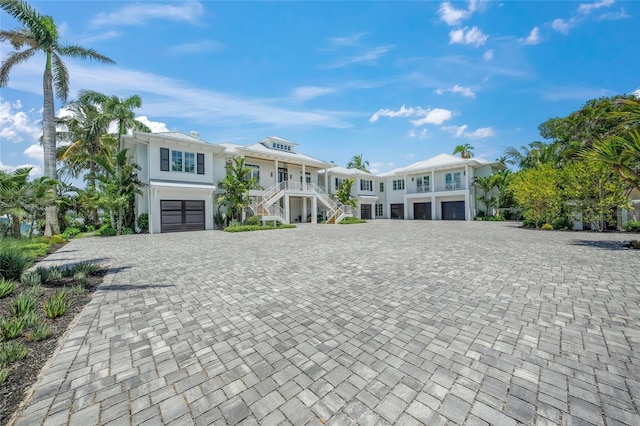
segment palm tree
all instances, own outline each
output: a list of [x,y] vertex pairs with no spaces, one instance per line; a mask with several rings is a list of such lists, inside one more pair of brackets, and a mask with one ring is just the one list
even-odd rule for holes
[[357,169],[362,171],[369,172],[370,171],[366,168],[369,166],[369,161],[363,160],[363,154],[359,154],[361,155],[354,155],[347,165],[347,168],[352,169]]
[[492,210],[497,204],[498,200],[494,193],[494,188],[499,185],[500,176],[497,174],[493,174],[485,177],[475,177],[473,181],[473,185],[479,188],[482,193],[483,194],[475,196],[477,200],[482,202],[485,208],[485,216],[492,216]]
[[628,133],[627,138],[616,136],[598,142],[589,150],[582,151],[581,155],[602,163],[610,164],[619,175],[623,179],[637,190],[640,191],[640,131],[634,130]]
[[[0,67],[0,88],[8,84],[9,73],[13,67],[29,59],[37,52],[43,52],[46,57],[45,69],[43,76],[43,94],[44,98],[43,117],[43,134],[42,141],[44,153],[44,175],[53,180],[57,179],[56,156],[56,136],[54,102],[54,85],[56,95],[65,102],[68,97],[69,89],[69,76],[67,68],[61,57],[68,57],[86,59],[93,59],[106,63],[114,63],[111,59],[93,50],[74,45],[61,45],[58,30],[51,16],[42,15],[33,8],[24,0],[0,0],[0,8],[22,24],[23,28],[12,30],[0,30],[0,42],[9,41],[15,50],[7,55]],[[60,231],[57,219],[57,208],[54,203],[46,207],[46,216],[45,235],[49,236]]]
[[241,157],[239,158],[234,158],[232,163],[227,166],[227,174],[224,179],[218,181],[218,187],[224,191],[216,196],[216,201],[222,206],[226,207],[226,217],[241,221],[245,208],[249,206],[250,201],[249,191],[253,189],[260,189],[257,179],[251,176],[251,169],[245,165],[245,159]]
[[466,144],[459,145],[454,148],[453,155],[460,153],[461,158],[468,159],[474,156],[472,151],[474,147],[468,143],[464,143]]
[[562,163],[562,154],[560,151],[560,144],[556,142],[548,143],[538,141],[534,141],[525,146],[521,146],[520,150],[513,147],[506,148],[504,152],[508,163],[516,166],[521,169],[530,169],[542,164],[550,164],[557,165]]

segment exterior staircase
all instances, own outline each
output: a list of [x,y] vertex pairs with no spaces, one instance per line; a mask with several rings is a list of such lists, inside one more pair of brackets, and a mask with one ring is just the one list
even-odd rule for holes
[[352,216],[351,206],[346,206],[333,200],[322,188],[315,184],[294,182],[290,181],[284,181],[274,185],[257,195],[253,197],[252,202],[249,207],[256,216],[260,216],[263,221],[272,220],[288,223],[284,209],[277,203],[284,195],[293,195],[309,197],[316,197],[319,203],[323,205],[327,210],[327,223],[334,224],[338,223],[346,217]]

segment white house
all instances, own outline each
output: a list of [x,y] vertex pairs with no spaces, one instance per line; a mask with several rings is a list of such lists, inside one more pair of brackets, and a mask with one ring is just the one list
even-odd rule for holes
[[357,217],[363,219],[373,219],[376,215],[376,204],[380,198],[377,192],[379,178],[368,172],[352,168],[350,169],[339,166],[335,166],[328,169],[319,171],[319,183],[322,189],[331,195],[335,195],[338,189],[345,179],[353,179],[354,183],[351,189],[351,197],[357,200],[358,206],[354,214]]

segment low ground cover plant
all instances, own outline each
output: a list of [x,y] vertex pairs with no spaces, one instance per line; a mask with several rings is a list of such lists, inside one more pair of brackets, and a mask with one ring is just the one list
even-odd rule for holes
[[629,221],[624,227],[625,231],[630,232],[640,233],[640,221]]
[[368,221],[354,217],[347,217],[337,223],[340,224],[354,224],[365,223]]
[[233,233],[242,232],[259,231],[279,229],[293,228],[297,227],[292,224],[288,224],[278,223],[276,227],[269,225],[250,225],[234,224],[229,226],[224,229],[225,232],[229,232]]

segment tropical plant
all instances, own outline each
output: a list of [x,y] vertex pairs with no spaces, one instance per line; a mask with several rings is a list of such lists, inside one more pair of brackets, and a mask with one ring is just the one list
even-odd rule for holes
[[[44,52],[46,59],[43,80],[43,94],[44,98],[43,117],[43,133],[42,142],[44,153],[44,175],[51,180],[57,180],[56,153],[56,138],[54,96],[54,85],[56,95],[63,101],[67,100],[69,89],[69,76],[67,68],[61,57],[68,57],[84,59],[92,59],[105,63],[114,63],[111,59],[93,50],[74,45],[62,45],[57,27],[52,17],[40,14],[24,0],[0,0],[0,8],[19,22],[24,28],[12,30],[0,29],[0,42],[9,41],[15,50],[6,55],[0,67],[0,87],[7,86],[9,74],[13,67],[31,58],[38,52]],[[45,235],[49,236],[60,232],[58,221],[56,204],[51,204],[46,207],[46,216]],[[50,198],[56,198],[54,193]]]
[[535,223],[535,226],[539,228],[543,223],[549,223],[560,214],[563,199],[560,187],[560,179],[558,171],[555,167],[549,164],[544,164],[531,169],[523,170],[514,175],[510,185],[511,190],[517,203],[523,210],[524,218]]
[[352,188],[356,180],[346,178],[348,179],[344,179],[337,189],[335,195],[339,202],[344,205],[348,205],[354,208],[358,207],[357,206],[357,198],[352,198],[351,194]]
[[533,168],[543,164],[548,164],[559,165],[561,158],[557,143],[549,143],[537,141],[528,144],[528,146],[521,146],[520,150],[513,147],[509,147],[505,149],[505,155],[507,163],[514,165],[523,170]]
[[0,250],[0,277],[8,280],[19,281],[24,271],[28,266],[30,261],[28,257],[19,249],[11,247],[2,247]]
[[369,166],[369,161],[363,160],[363,154],[359,154],[361,155],[354,155],[351,159],[347,164],[347,168],[352,169],[357,169],[362,171],[369,172],[370,171],[366,168]]
[[67,289],[62,289],[51,294],[48,299],[44,302],[43,309],[46,316],[53,319],[65,314],[67,310]]
[[453,152],[453,156],[454,155],[459,153],[461,157],[467,159],[473,157],[473,152],[474,147],[468,143],[458,145],[454,148]]
[[11,340],[16,338],[20,336],[25,325],[25,322],[23,318],[14,318],[8,319],[2,318],[0,321],[0,337],[2,337],[2,340]]
[[28,336],[28,340],[33,341],[39,341],[47,339],[51,333],[49,326],[42,321],[35,325]]
[[136,222],[138,226],[138,227],[142,233],[147,233],[149,230],[149,216],[147,213],[143,213],[138,216]]
[[493,208],[497,206],[497,202],[498,200],[494,190],[498,186],[500,175],[496,174],[484,177],[475,177],[473,180],[473,185],[481,191],[481,194],[477,195],[476,199],[481,202],[486,210],[485,212],[487,216],[493,215]]
[[245,165],[245,158],[234,158],[232,162],[227,165],[227,173],[224,179],[218,181],[218,187],[223,191],[216,196],[216,200],[220,206],[225,208],[225,213],[227,218],[234,219],[240,222],[242,221],[243,213],[250,203],[249,191],[253,189],[260,189],[257,179],[251,175],[251,169]]
[[13,363],[22,359],[28,354],[28,349],[21,342],[17,341],[9,342],[0,345],[0,365],[8,364]]
[[34,311],[37,303],[37,299],[34,295],[29,292],[21,292],[16,298],[11,301],[11,310],[12,314],[16,317],[21,317],[30,312]]
[[30,271],[32,272],[27,272],[23,273],[21,278],[21,282],[24,286],[31,287],[36,286],[41,284],[42,282],[40,274],[34,271]]
[[15,289],[17,284],[15,281],[6,279],[1,277],[0,282],[0,298],[2,298],[11,294],[12,294]]

